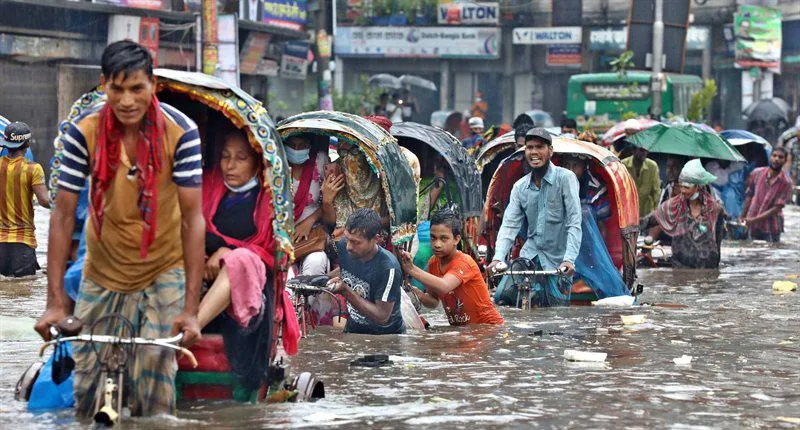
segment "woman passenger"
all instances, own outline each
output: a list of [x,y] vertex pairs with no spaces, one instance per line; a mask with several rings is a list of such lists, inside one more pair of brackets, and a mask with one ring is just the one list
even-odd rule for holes
[[726,214],[721,204],[710,192],[709,184],[715,181],[716,177],[704,169],[699,159],[693,159],[684,166],[679,177],[681,193],[658,206],[654,212],[643,219],[642,223],[646,228],[650,228],[650,236],[644,240],[651,242],[661,231],[672,237],[672,264],[676,267],[699,268],[715,268],[719,266],[723,224]]
[[294,136],[287,139],[285,146],[286,155],[292,174],[292,188],[294,200],[295,233],[293,237],[296,262],[293,268],[296,275],[319,275],[326,274],[329,269],[329,261],[324,251],[327,234],[321,222],[322,218],[322,185],[325,177],[324,170],[329,161],[327,148],[317,148],[312,146],[308,139],[298,136]]

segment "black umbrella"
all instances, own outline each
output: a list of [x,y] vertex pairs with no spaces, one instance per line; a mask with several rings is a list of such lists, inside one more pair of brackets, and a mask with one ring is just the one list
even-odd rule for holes
[[779,98],[774,98],[770,100],[763,100],[752,103],[744,109],[743,114],[747,119],[748,122],[760,121],[769,122],[784,120],[782,121],[788,121],[788,112],[789,108],[785,101]]

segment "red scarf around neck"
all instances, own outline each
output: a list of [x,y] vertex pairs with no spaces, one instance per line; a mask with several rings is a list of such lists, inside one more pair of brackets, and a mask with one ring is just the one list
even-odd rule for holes
[[274,241],[273,228],[274,213],[270,194],[263,186],[259,179],[258,192],[255,210],[252,216],[256,226],[256,234],[249,238],[237,239],[221,234],[212,222],[221,201],[228,191],[224,183],[223,175],[218,167],[203,176],[202,207],[206,225],[206,232],[214,234],[221,238],[230,246],[236,248],[245,248],[258,255],[270,272],[274,267],[274,251],[275,245]]
[[[162,165],[163,140],[165,124],[158,100],[154,94],[150,107],[144,117],[136,152],[136,177],[139,190],[137,204],[144,222],[140,250],[140,258],[146,258],[149,247],[155,239],[157,212],[157,188],[158,174]],[[100,113],[94,164],[91,173],[91,185],[90,192],[91,198],[90,213],[97,236],[101,236],[104,211],[104,195],[114,179],[120,163],[122,132],[122,126],[113,112],[110,105],[106,103]]]
[[308,196],[311,184],[313,180],[313,174],[316,167],[316,161],[318,152],[314,151],[309,159],[303,166],[303,168],[299,182],[298,188],[295,192],[294,199],[294,219],[296,224],[299,220],[308,202]]

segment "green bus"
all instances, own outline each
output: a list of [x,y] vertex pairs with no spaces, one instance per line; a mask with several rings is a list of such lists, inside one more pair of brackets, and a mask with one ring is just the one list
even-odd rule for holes
[[[570,77],[567,90],[567,117],[574,118],[580,128],[590,128],[596,130],[605,131],[619,121],[624,113],[631,112],[641,115],[648,115],[652,100],[651,91],[651,73],[644,71],[630,71],[624,76],[614,73],[577,74]],[[662,113],[686,117],[692,94],[702,89],[703,83],[700,77],[693,75],[675,74],[665,73],[666,88],[662,88]]]

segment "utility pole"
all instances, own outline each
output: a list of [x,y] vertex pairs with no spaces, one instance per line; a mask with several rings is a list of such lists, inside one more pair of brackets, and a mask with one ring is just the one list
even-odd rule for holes
[[330,62],[331,48],[328,30],[328,1],[320,1],[318,13],[316,40],[317,54],[316,59],[319,73],[318,94],[319,110],[333,110],[333,101],[331,92],[332,74],[330,67]]
[[217,32],[217,6],[216,1],[203,1],[202,16],[203,53],[202,60],[202,72],[209,75],[216,75],[216,71],[218,59]]
[[663,0],[655,0],[655,6],[653,28],[652,66],[651,88],[652,94],[651,116],[655,119],[659,118],[661,114],[662,103],[661,80],[662,68],[663,46],[664,27],[663,18]]

